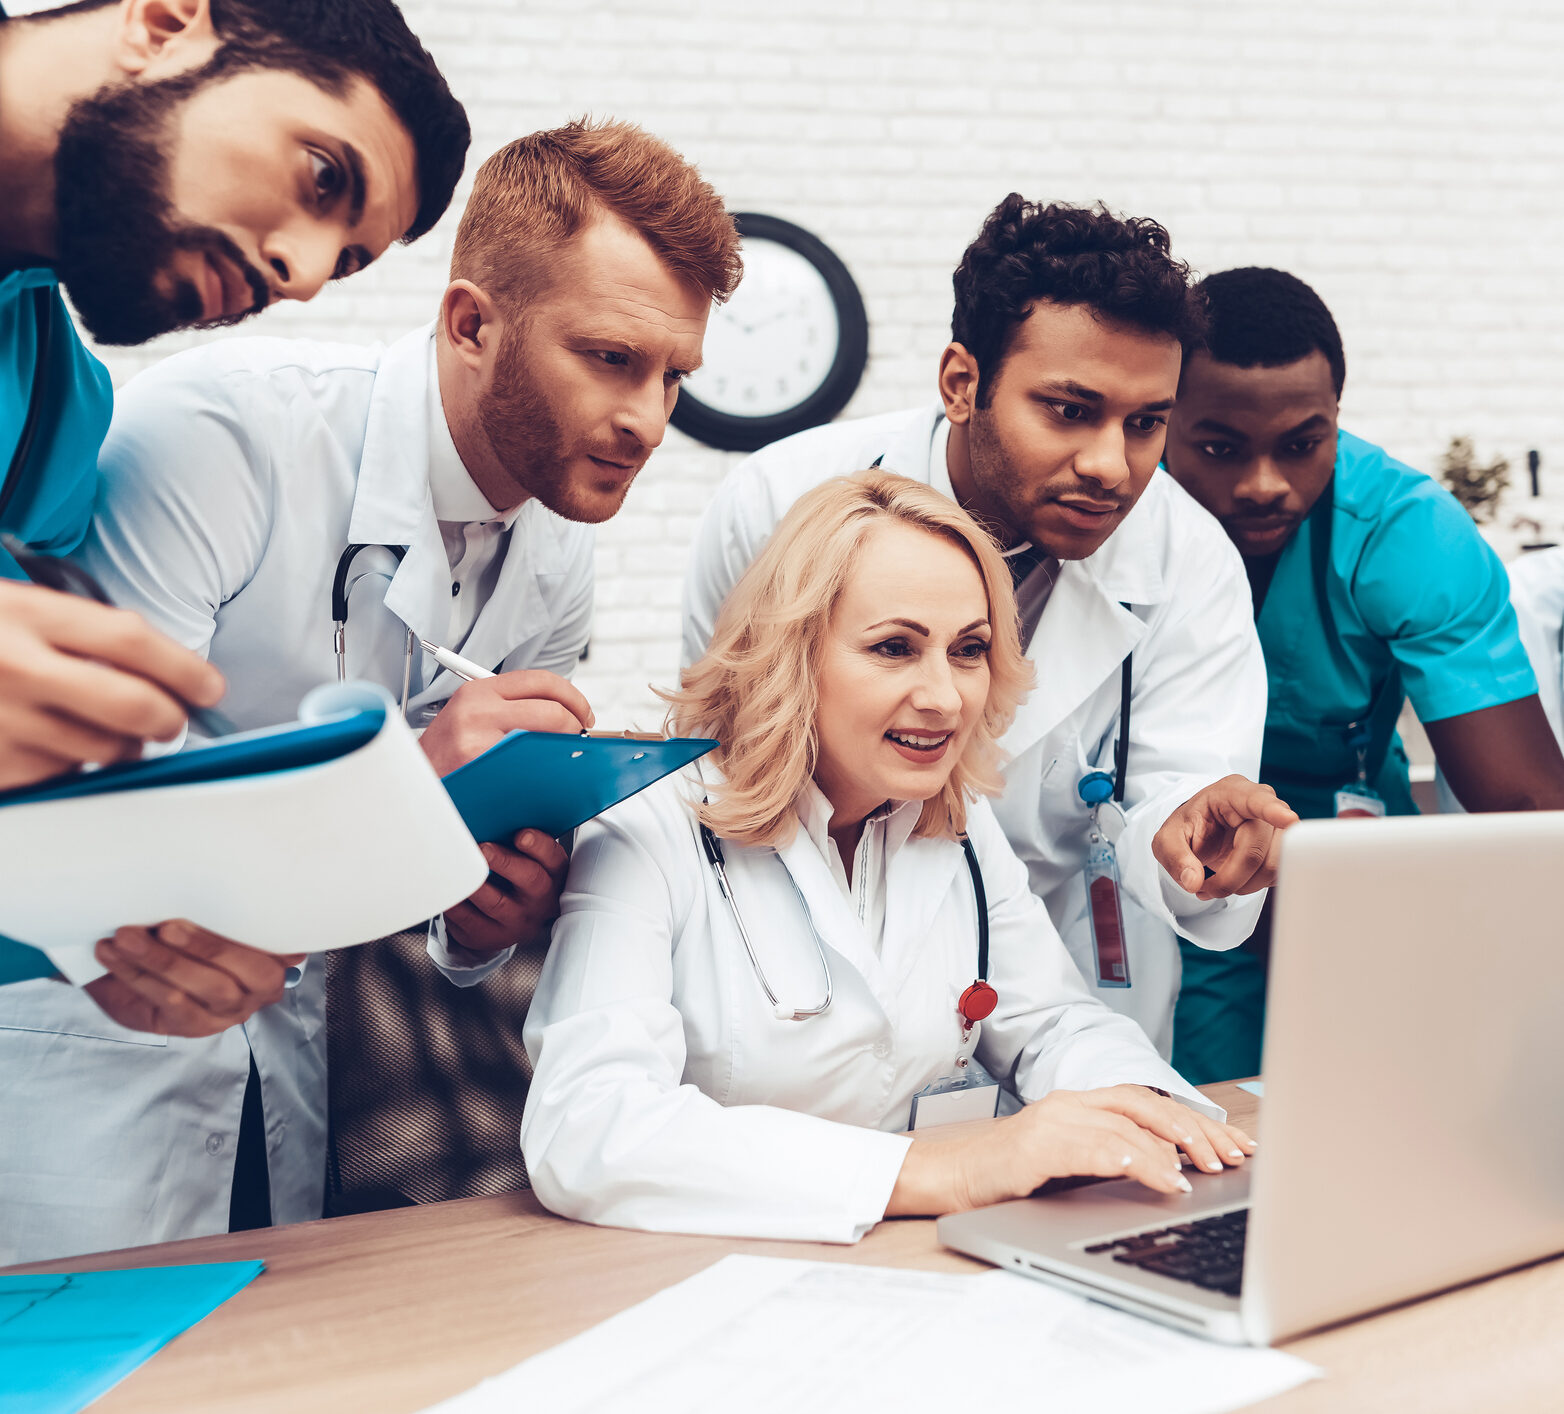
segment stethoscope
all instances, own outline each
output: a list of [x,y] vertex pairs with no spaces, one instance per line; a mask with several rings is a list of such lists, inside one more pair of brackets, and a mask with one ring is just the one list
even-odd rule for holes
[[[788,875],[810,928],[824,980],[824,996],[815,1006],[798,1008],[780,1002],[767,977],[727,878],[721,841],[704,822],[699,827],[704,851],[717,879],[719,890],[731,913],[755,974],[778,1020],[800,1021],[823,1014],[830,1008],[833,996],[833,980],[823,941],[803,893],[792,876]],[[997,1004],[997,991],[986,981],[989,958],[989,918],[981,869],[969,838],[961,836],[961,844],[971,881],[977,913],[978,957],[977,979],[963,991],[956,1005],[966,1031],[993,1012]]]
[[[345,682],[347,677],[346,658],[346,631],[350,590],[357,581],[349,582],[353,565],[358,555],[365,550],[382,550],[391,554],[400,566],[407,552],[407,546],[383,544],[349,543],[339,558],[334,576],[331,597],[331,609],[334,626],[333,642],[338,682]],[[410,626],[406,632],[400,704],[401,713],[406,716],[410,694],[412,666],[418,643],[414,630]],[[365,575],[379,573],[389,580],[390,576],[381,571],[364,571]]]

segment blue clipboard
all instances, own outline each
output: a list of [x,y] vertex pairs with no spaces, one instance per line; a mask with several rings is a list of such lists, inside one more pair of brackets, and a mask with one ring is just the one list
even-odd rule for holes
[[444,777],[444,784],[476,841],[510,843],[517,831],[531,826],[558,837],[719,746],[715,739],[602,736],[513,731],[482,755]]

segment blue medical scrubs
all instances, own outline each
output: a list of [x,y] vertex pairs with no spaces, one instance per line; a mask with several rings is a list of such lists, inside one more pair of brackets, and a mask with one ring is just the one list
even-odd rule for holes
[[[76,548],[88,530],[97,483],[97,456],[112,414],[112,388],[107,369],[84,347],[60,295],[52,270],[30,267],[0,278],[0,478],[11,468],[37,378],[41,378],[42,400],[30,451],[0,521],[0,528],[37,551],[60,556]],[[55,969],[39,951],[0,939],[0,984],[53,974]],[[43,291],[49,309],[50,335],[47,363],[39,367],[40,336],[37,291]],[[0,548],[0,578],[25,578],[10,555]]]
[[[1304,818],[1333,818],[1335,791],[1358,777],[1352,725],[1367,723],[1366,769],[1391,814],[1414,814],[1407,763],[1394,726],[1408,699],[1422,722],[1432,722],[1513,701],[1538,691],[1519,633],[1503,566],[1457,501],[1435,481],[1352,434],[1340,431],[1333,482],[1278,557],[1257,621],[1270,687],[1260,778]],[[1182,944],[1184,972],[1175,1018],[1174,1065],[1195,1084],[1257,1073],[1264,1017],[1265,958],[1252,948],[1217,953]]]

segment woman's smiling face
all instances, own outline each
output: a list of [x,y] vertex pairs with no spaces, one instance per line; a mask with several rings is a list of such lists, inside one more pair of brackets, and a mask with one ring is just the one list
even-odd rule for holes
[[982,716],[989,694],[990,613],[983,579],[969,552],[955,541],[919,528],[894,523],[877,525],[866,537],[828,626],[819,663],[816,782],[834,807],[833,824],[861,820],[888,800],[927,800],[942,791]]

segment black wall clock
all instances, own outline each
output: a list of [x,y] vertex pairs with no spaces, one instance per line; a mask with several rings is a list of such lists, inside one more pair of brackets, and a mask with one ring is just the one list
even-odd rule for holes
[[737,213],[734,218],[742,240],[745,275],[731,300],[713,308],[705,340],[703,366],[684,383],[672,415],[673,426],[706,444],[726,450],[751,451],[796,432],[828,421],[844,408],[862,378],[868,352],[868,322],[861,294],[843,262],[820,239],[791,222],[758,213]]

